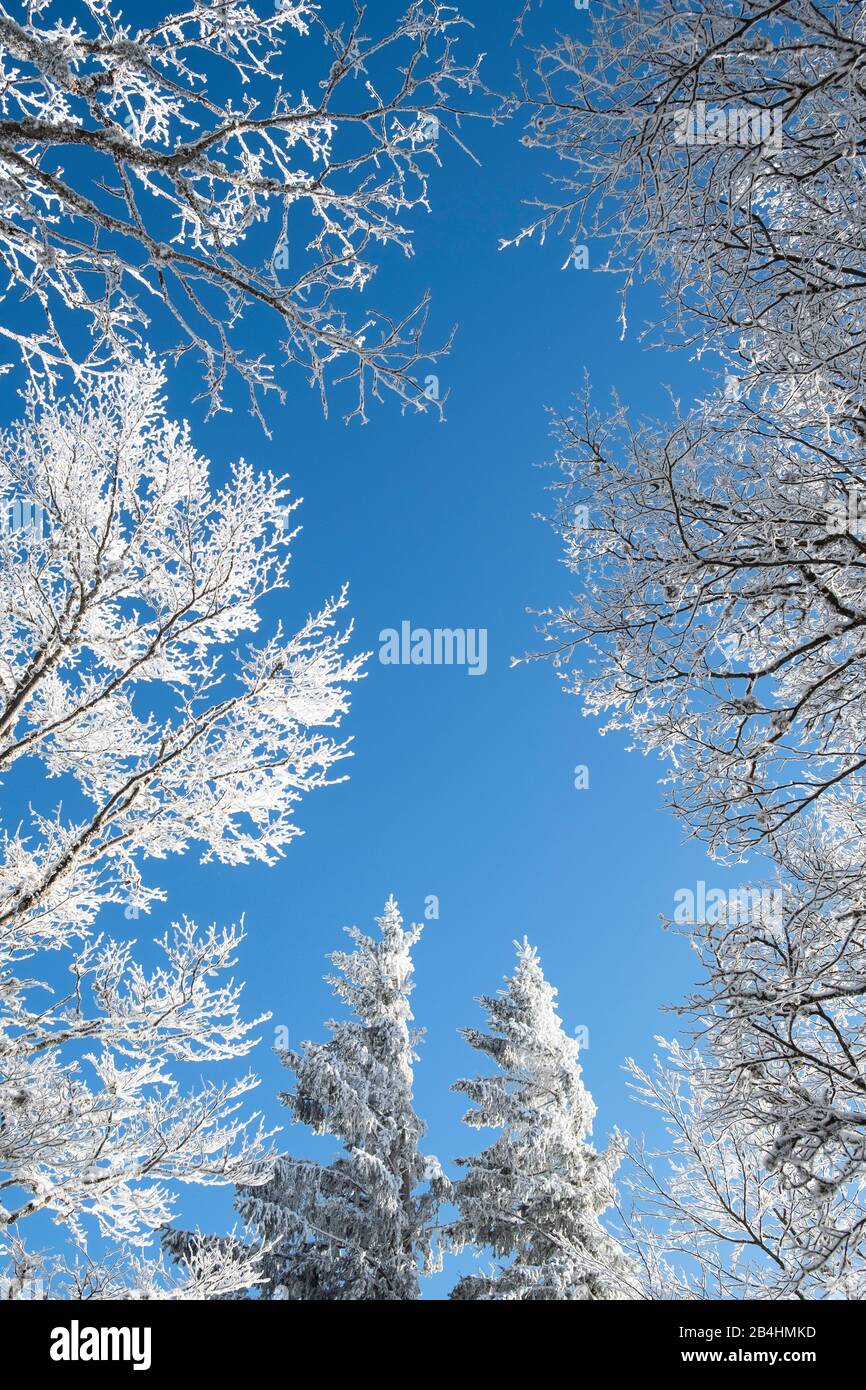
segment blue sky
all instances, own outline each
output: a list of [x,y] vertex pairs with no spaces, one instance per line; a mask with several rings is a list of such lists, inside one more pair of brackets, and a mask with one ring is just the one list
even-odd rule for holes
[[[693,960],[683,942],[660,930],[658,916],[672,912],[675,891],[702,878],[722,886],[740,879],[713,868],[661,807],[660,767],[599,735],[543,662],[510,669],[510,659],[537,645],[529,609],[564,602],[572,587],[553,532],[532,515],[548,508],[542,464],[551,454],[546,406],[565,407],[588,369],[600,403],[614,386],[637,413],[666,413],[665,382],[687,397],[701,389],[706,377],[681,356],[647,352],[635,339],[655,300],[649,291],[633,297],[629,338],[619,341],[617,281],[592,271],[601,254],[590,244],[590,270],[560,270],[566,247],[557,241],[501,252],[496,247],[521,224],[521,200],[543,189],[544,157],[520,146],[520,120],[498,129],[477,124],[463,131],[481,166],[450,146],[431,182],[432,214],[416,214],[415,257],[387,254],[369,295],[378,304],[410,306],[428,287],[433,293],[432,339],[459,323],[454,349],[434,370],[449,395],[446,420],[400,413],[392,400],[373,410],[368,426],[341,423],[350,398],[336,393],[328,420],[300,374],[289,375],[286,407],[270,409],[270,440],[245,413],[240,392],[234,414],[208,422],[192,400],[194,380],[188,368],[170,377],[170,408],[192,419],[196,441],[219,472],[239,453],[292,478],[294,492],[303,496],[291,591],[277,606],[290,623],[348,580],[357,647],[374,651],[345,729],[355,739],[348,783],[303,801],[297,818],[305,833],[274,869],[201,867],[193,859],[151,865],[148,877],[168,888],[168,904],[135,929],[150,938],[183,912],[201,921],[246,919],[250,930],[241,964],[248,1013],[273,1012],[253,1062],[264,1080],[256,1098],[273,1124],[289,1121],[274,1093],[290,1080],[269,1051],[276,1025],[288,1028],[291,1042],[321,1037],[333,1000],[321,976],[346,924],[368,929],[392,891],[406,918],[421,918],[427,895],[439,896],[440,919],[428,922],[416,955],[415,1015],[428,1032],[417,1074],[417,1106],[429,1127],[428,1148],[446,1164],[480,1140],[459,1121],[465,1104],[448,1086],[477,1065],[456,1030],[480,1019],[473,997],[496,989],[513,964],[513,939],[526,936],[539,947],[568,1028],[589,1027],[584,1077],[598,1105],[597,1140],[613,1126],[655,1134],[652,1117],[629,1099],[621,1066],[626,1055],[650,1058],[654,1034],[675,1027],[659,1007],[681,997],[693,976]],[[488,629],[488,671],[476,679],[459,667],[384,666],[376,659],[380,631],[408,618],[415,626]],[[505,6],[466,0],[491,85],[508,86],[515,58]],[[183,1195],[181,1216],[214,1230],[230,1220],[230,1193],[190,1190]],[[532,30],[582,28],[587,19],[566,0],[547,0]],[[295,1152],[332,1152],[293,1126],[281,1141]],[[572,786],[577,763],[589,767],[589,789]]]

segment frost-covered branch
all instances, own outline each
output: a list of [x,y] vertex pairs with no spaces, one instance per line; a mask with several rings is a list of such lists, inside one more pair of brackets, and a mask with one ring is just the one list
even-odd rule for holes
[[555,191],[516,239],[563,230],[574,247],[590,239],[602,249],[593,262],[623,279],[623,323],[628,289],[639,277],[656,279],[666,307],[660,341],[712,347],[730,357],[744,388],[773,381],[820,398],[834,417],[854,416],[863,428],[864,342],[864,153],[866,149],[866,17],[858,0],[818,6],[810,0],[701,0],[683,7],[677,0],[601,0],[590,7],[587,37],[563,35],[535,47],[525,93],[534,113],[524,142],[554,152],[561,164]]
[[[418,409],[428,404],[416,364],[436,353],[421,343],[428,301],[394,317],[369,306],[357,317],[350,306],[370,282],[383,246],[412,254],[409,212],[428,205],[428,176],[447,143],[458,147],[461,115],[479,113],[479,64],[459,62],[455,46],[464,22],[453,8],[433,0],[414,0],[391,29],[360,3],[315,5],[293,0],[260,8],[243,0],[199,0],[139,27],[104,0],[82,0],[62,13],[54,0],[36,7],[0,6],[0,248],[8,298],[23,306],[1,332],[40,370],[96,368],[142,344],[160,300],[173,316],[177,354],[192,351],[200,362],[211,409],[220,409],[227,375],[241,374],[257,413],[266,392],[285,392],[270,355],[245,348],[270,322],[281,332],[284,361],[298,364],[323,395],[328,376],[356,382],[358,415],[388,390]],[[242,318],[254,325],[252,338],[238,333]],[[76,317],[88,331],[83,350]]]
[[664,1284],[657,1284],[655,1295],[709,1299],[779,1300],[836,1298],[861,1299],[864,1292],[862,1194],[843,1189],[823,1192],[801,1188],[780,1188],[749,1125],[736,1118],[720,1124],[706,1087],[712,1084],[711,1065],[700,1053],[660,1040],[669,1057],[648,1072],[631,1062],[630,1069],[639,1098],[664,1117],[671,1142],[667,1153],[649,1153],[640,1145],[633,1146],[631,1186],[637,1214],[631,1216],[631,1230],[637,1250],[643,1253],[649,1268],[664,1271]]
[[848,518],[864,487],[862,449],[855,432],[840,430],[828,437],[819,409],[804,405],[784,411],[737,399],[709,399],[674,425],[632,424],[623,407],[602,418],[586,397],[557,422],[556,523],[580,587],[571,607],[547,614],[547,637],[568,687],[580,693],[588,711],[605,717],[607,729],[625,729],[644,750],[658,752],[668,765],[671,803],[692,830],[706,838],[714,852],[737,855],[758,844],[782,850],[785,836],[814,811],[847,824],[863,800],[866,649],[864,641],[866,554],[861,524]]

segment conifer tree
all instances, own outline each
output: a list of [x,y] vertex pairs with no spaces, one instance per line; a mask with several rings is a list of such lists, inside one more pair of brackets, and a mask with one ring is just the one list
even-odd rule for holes
[[629,1266],[618,1246],[599,1221],[600,1214],[616,1200],[612,1179],[619,1159],[615,1144],[599,1155],[588,1141],[596,1106],[582,1083],[578,1041],[566,1034],[556,1008],[556,991],[545,979],[537,951],[525,941],[518,948],[517,969],[497,996],[479,1000],[488,1015],[490,1032],[463,1029],[466,1042],[495,1062],[495,1073],[456,1082],[454,1089],[468,1095],[474,1106],[464,1118],[471,1127],[499,1129],[496,1141],[477,1156],[457,1160],[466,1173],[451,1190],[460,1215],[449,1227],[450,1242],[457,1251],[468,1245],[491,1249],[502,1262],[494,1272],[462,1276],[450,1296],[452,1300],[608,1300],[635,1296]]
[[238,1210],[266,1248],[262,1268],[267,1281],[260,1290],[265,1298],[297,1300],[417,1300],[420,1270],[436,1266],[430,1228],[449,1185],[436,1160],[423,1157],[418,1147],[426,1128],[413,1109],[413,1068],[419,1036],[409,1005],[412,971],[411,952],[421,933],[420,925],[405,928],[393,897],[386,903],[376,939],[350,928],[354,949],[330,956],[338,974],[328,977],[336,995],[352,1010],[353,1018],[328,1023],[331,1039],[324,1043],[305,1042],[299,1052],[285,1050],[281,1058],[297,1079],[294,1090],[279,1096],[296,1120],[340,1140],[344,1151],[329,1165],[287,1157],[279,1161],[268,1183],[239,1190]]

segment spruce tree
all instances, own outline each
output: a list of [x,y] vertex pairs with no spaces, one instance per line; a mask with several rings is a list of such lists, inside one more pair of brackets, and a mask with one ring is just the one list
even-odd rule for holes
[[413,1109],[413,1068],[419,1036],[409,1005],[413,967],[410,954],[422,931],[417,924],[405,930],[394,897],[386,903],[376,940],[350,928],[354,949],[329,956],[338,973],[327,979],[354,1017],[328,1023],[329,1042],[304,1042],[300,1051],[283,1050],[282,1061],[297,1077],[294,1089],[279,1096],[297,1121],[340,1140],[343,1152],[329,1165],[285,1156],[279,1163],[267,1184],[239,1189],[237,1208],[265,1247],[263,1297],[294,1300],[417,1300],[420,1270],[437,1264],[430,1228],[449,1185],[435,1159],[423,1158],[418,1147],[426,1128]]
[[629,1297],[629,1267],[619,1247],[598,1221],[601,1213],[615,1201],[613,1177],[619,1158],[614,1147],[599,1155],[588,1141],[596,1108],[581,1079],[578,1041],[566,1034],[556,1008],[556,991],[545,979],[537,951],[525,941],[518,949],[517,969],[497,996],[479,1000],[488,1015],[490,1031],[461,1030],[470,1045],[494,1061],[495,1072],[455,1083],[454,1089],[468,1095],[474,1106],[464,1118],[473,1127],[501,1130],[495,1142],[476,1156],[457,1160],[465,1174],[451,1190],[460,1215],[449,1227],[450,1242],[457,1251],[468,1245],[492,1250],[502,1263],[490,1273],[463,1276],[449,1295],[453,1300],[606,1300]]

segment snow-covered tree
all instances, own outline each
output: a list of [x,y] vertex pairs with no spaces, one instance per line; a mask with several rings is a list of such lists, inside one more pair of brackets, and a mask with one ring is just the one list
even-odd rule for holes
[[605,1],[593,9],[586,38],[564,38],[536,52],[536,117],[528,141],[556,150],[564,162],[565,194],[527,232],[575,222],[569,235],[608,242],[605,268],[657,278],[665,302],[666,342],[714,347],[726,371],[725,386],[670,423],[633,425],[623,406],[602,419],[586,398],[559,421],[561,482],[557,521],[582,587],[574,605],[550,616],[548,635],[561,663],[582,646],[589,656],[575,682],[588,708],[664,755],[672,769],[672,804],[716,852],[778,847],[790,824],[821,800],[821,815],[848,821],[863,799],[863,505],[862,341],[866,111],[862,82],[863,6],[844,2],[825,8],[797,0],[767,6],[738,0],[612,4]]
[[645,750],[658,752],[668,764],[671,802],[692,831],[704,837],[714,852],[738,855],[758,845],[782,856],[785,835],[815,808],[838,823],[855,824],[866,790],[863,730],[866,717],[866,668],[863,521],[856,520],[859,496],[866,491],[861,445],[853,431],[827,431],[819,409],[807,404],[710,399],[670,426],[631,422],[624,408],[603,419],[586,399],[559,422],[557,525],[580,586],[572,605],[549,616],[547,633],[568,684],[609,729],[625,729]]
[[386,904],[375,939],[349,929],[355,949],[330,956],[338,973],[329,979],[338,998],[351,1010],[351,1017],[329,1022],[330,1040],[324,1043],[305,1042],[300,1052],[285,1051],[281,1058],[297,1078],[294,1089],[280,1097],[297,1121],[340,1141],[343,1151],[329,1164],[283,1156],[269,1182],[241,1191],[236,1206],[262,1247],[263,1296],[270,1299],[403,1301],[418,1299],[420,1272],[438,1267],[432,1223],[449,1185],[437,1161],[418,1150],[426,1129],[413,1108],[413,1070],[419,1036],[410,1008],[412,950],[420,935],[420,925],[404,926],[393,896]]
[[[825,833],[799,844],[799,872],[785,874],[770,892],[754,894],[748,911],[738,902],[713,920],[691,925],[687,931],[706,973],[680,1012],[689,1021],[693,1048],[670,1047],[671,1063],[649,1077],[632,1065],[641,1095],[664,1114],[676,1143],[671,1176],[652,1178],[649,1210],[667,1212],[670,1238],[692,1256],[700,1246],[700,1266],[711,1290],[706,1296],[751,1297],[753,1285],[773,1297],[862,1297],[866,1284],[866,1194],[864,1007],[865,992],[862,852]],[[650,1168],[639,1162],[645,1198]],[[724,1250],[749,1254],[729,1265]]]
[[502,1262],[492,1273],[463,1275],[449,1297],[456,1300],[607,1300],[640,1296],[639,1285],[616,1242],[601,1224],[600,1215],[616,1201],[613,1179],[620,1158],[616,1142],[599,1154],[589,1141],[596,1108],[582,1081],[578,1041],[566,1034],[556,1006],[556,991],[545,979],[537,951],[525,942],[519,947],[516,970],[496,996],[479,1000],[488,1015],[489,1033],[470,1028],[462,1031],[469,1044],[492,1060],[495,1071],[454,1085],[474,1103],[464,1120],[473,1127],[500,1130],[496,1141],[477,1155],[457,1160],[466,1173],[452,1188],[459,1216],[448,1228],[454,1249],[473,1245],[481,1252],[491,1249]]
[[[239,1015],[239,986],[228,977],[243,933],[236,927],[201,930],[185,919],[161,936],[162,962],[148,969],[133,958],[128,924],[165,899],[165,892],[142,877],[142,865],[196,848],[204,861],[274,863],[298,832],[292,814],[302,793],[325,784],[347,747],[333,736],[361,661],[343,653],[348,634],[333,631],[344,596],[329,602],[289,637],[280,628],[235,657],[237,643],[259,632],[261,600],[287,587],[291,512],[285,481],[238,463],[218,489],[183,427],[165,416],[159,369],[148,363],[101,377],[66,407],[34,385],[24,418],[0,438],[0,763],[13,825],[1,829],[0,866],[0,1237],[23,1240],[43,1212],[64,1225],[81,1248],[94,1224],[105,1238],[134,1253],[170,1216],[173,1182],[243,1182],[260,1173],[266,1138],[238,1109],[254,1079],[210,1080],[187,1095],[174,1067],[225,1062],[248,1054],[255,1039]],[[210,1293],[222,1287],[211,1251],[201,1250],[190,1261]],[[53,805],[35,806],[34,775],[58,782]],[[161,1278],[141,1266],[135,1286],[157,1288]],[[120,935],[104,926],[109,915],[126,922]]]
[[706,1103],[721,1127],[736,1118],[755,1137],[768,1171],[775,1173],[780,1186],[824,1196],[839,1188],[862,1203],[866,1198],[866,959],[864,887],[859,861],[853,869],[843,846],[825,836],[804,847],[799,877],[789,876],[774,892],[772,908],[767,893],[745,914],[726,912],[719,919],[690,927],[690,936],[706,973],[684,1009],[711,1063],[703,1080]]
[[[603,421],[586,404],[561,423],[563,476],[558,520],[582,587],[569,610],[552,616],[548,632],[561,661],[582,655],[566,678],[592,711],[665,760],[671,805],[717,855],[739,858],[757,847],[770,852],[781,878],[770,886],[774,909],[688,927],[707,972],[688,1007],[701,1051],[675,1086],[663,1081],[665,1113],[680,1127],[674,1097],[689,1108],[689,1179],[677,1179],[676,1202],[667,1183],[664,1212],[683,1206],[677,1237],[701,1256],[712,1297],[754,1297],[755,1280],[778,1297],[862,1296],[866,1177],[862,1035],[866,981],[863,970],[864,683],[862,530],[856,511],[863,465],[855,430],[826,432],[818,412],[800,402],[757,404],[736,400],[707,402],[670,430],[630,423],[624,410]],[[732,1235],[724,1202],[709,1222],[702,1174],[711,1173],[715,1192],[748,1194],[732,1207],[741,1233]],[[721,1256],[727,1248],[750,1252],[734,1278]]]
[[[775,1162],[757,1141],[752,1118],[738,1105],[723,1119],[717,1105],[719,1080],[725,1064],[704,1049],[689,1049],[659,1038],[667,1056],[651,1070],[628,1064],[638,1097],[663,1117],[671,1140],[667,1153],[651,1152],[636,1144],[629,1150],[634,1207],[629,1217],[626,1247],[642,1273],[649,1298],[771,1300],[862,1299],[866,1293],[863,1232],[865,1216],[862,1185],[778,1184]],[[751,1059],[745,1058],[740,1069],[746,1073]]]
[[[207,1297],[251,1283],[257,1268],[251,1253],[230,1238],[221,1253],[194,1250],[182,1271],[164,1268],[143,1252],[172,1213],[175,1183],[226,1184],[256,1173],[271,1147],[257,1115],[241,1114],[241,1102],[258,1083],[250,1073],[228,1082],[214,1080],[185,1091],[177,1075],[200,1079],[202,1064],[242,1059],[257,1041],[253,1031],[264,1019],[244,1023],[239,1012],[240,985],[219,978],[232,968],[243,933],[236,928],[202,931],[186,919],[158,941],[165,961],[148,972],[134,961],[131,943],[78,931],[64,943],[70,981],[63,994],[49,970],[43,982],[14,975],[34,954],[12,934],[0,949],[0,1270],[26,1288],[38,1283],[55,1296],[81,1296],[82,1280],[96,1297]],[[51,1250],[43,1213],[64,1229],[59,1251]]]
[[554,152],[562,164],[555,194],[516,239],[559,229],[570,238],[571,254],[589,240],[596,247],[593,263],[623,276],[625,293],[638,277],[655,277],[664,300],[663,341],[711,345],[730,359],[740,390],[767,380],[785,383],[789,391],[820,396],[825,412],[866,425],[862,403],[864,274],[866,100],[863,79],[866,14],[859,0],[819,5],[810,0],[693,0],[594,0],[578,31],[534,44],[534,75],[526,84],[534,113],[524,142]]
[[[454,48],[463,22],[455,9],[432,0],[414,0],[391,27],[360,2],[286,0],[257,6],[245,0],[190,0],[176,12],[148,14],[145,23],[129,23],[112,0],[46,0],[43,4],[0,4],[0,69],[4,102],[0,114],[0,250],[8,283],[23,305],[1,332],[42,370],[69,362],[94,367],[141,344],[151,310],[162,301],[174,317],[178,352],[192,350],[201,361],[211,406],[218,409],[227,372],[238,371],[248,384],[255,410],[263,393],[284,390],[268,353],[247,350],[269,320],[282,331],[285,361],[297,363],[322,392],[331,369],[357,382],[357,412],[388,389],[420,409],[429,401],[415,364],[432,353],[420,341],[427,301],[395,318],[369,306],[356,318],[349,302],[366,288],[376,268],[374,250],[389,245],[411,255],[410,210],[428,206],[427,177],[448,141],[459,147],[458,127],[464,110],[477,113],[478,65],[458,61]],[[253,316],[252,337],[239,334],[239,322]],[[84,349],[75,318],[89,329]]]
[[547,633],[561,660],[582,644],[592,653],[577,681],[589,708],[665,755],[675,771],[674,803],[680,815],[718,851],[773,845],[791,822],[822,799],[822,814],[847,817],[863,798],[862,705],[863,416],[863,152],[866,148],[866,104],[862,84],[863,6],[790,0],[770,6],[735,0],[593,6],[587,38],[563,39],[537,52],[536,119],[529,140],[557,150],[568,187],[560,207],[543,209],[534,230],[575,219],[570,235],[609,242],[606,268],[657,278],[665,300],[667,344],[696,342],[717,351],[726,371],[725,387],[669,424],[632,426],[625,408],[601,419],[586,401],[560,421],[561,509],[568,563],[584,581],[576,604],[553,616]]
[[774,906],[687,928],[707,973],[685,1008],[697,1044],[652,1077],[636,1070],[644,1097],[664,1111],[676,1140],[672,1180],[644,1171],[675,1244],[695,1258],[709,1297],[861,1297],[866,1163],[861,1043],[864,992],[862,926],[864,768],[863,437],[863,152],[866,147],[862,4],[776,3],[629,1],[595,6],[587,39],[563,39],[537,52],[534,126],[527,140],[559,151],[568,185],[559,205],[542,208],[529,233],[569,223],[572,241],[607,240],[606,268],[657,279],[666,306],[666,341],[716,350],[725,384],[668,422],[634,424],[621,404],[603,418],[586,395],[559,423],[557,523],[580,587],[572,604],[548,616],[546,632],[564,679],[592,712],[665,761],[672,807],[717,856],[738,860],[761,848],[775,863]]

